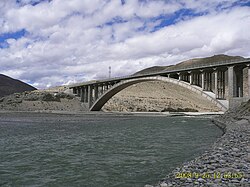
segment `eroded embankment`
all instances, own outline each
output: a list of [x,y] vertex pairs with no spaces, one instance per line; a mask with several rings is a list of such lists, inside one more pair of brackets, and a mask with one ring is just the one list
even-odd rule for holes
[[[183,165],[177,168],[165,177],[156,187],[179,186],[212,186],[216,187],[245,186],[249,186],[250,180],[250,119],[249,110],[250,102],[248,102],[234,111],[227,112],[226,114],[214,119],[215,124],[224,130],[224,135],[216,141],[212,147],[202,155],[191,161],[183,164]],[[144,185],[148,187],[152,185]]]
[[73,96],[62,92],[56,93],[45,91],[31,91],[33,92],[29,92],[17,93],[7,96],[0,98],[0,111],[54,111],[62,111],[77,112],[88,111],[88,109],[80,102],[79,98]]

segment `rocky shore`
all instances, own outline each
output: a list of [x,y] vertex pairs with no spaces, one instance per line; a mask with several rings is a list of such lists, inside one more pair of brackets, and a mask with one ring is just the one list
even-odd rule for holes
[[[250,185],[250,137],[250,101],[249,101],[233,111],[230,111],[219,117],[213,119],[214,123],[224,131],[224,135],[214,143],[214,145],[203,154],[195,159],[182,165],[174,170],[163,179],[155,187],[186,186],[184,187],[200,186],[223,187],[241,186],[246,187]],[[154,187],[149,185],[145,185],[145,187]]]

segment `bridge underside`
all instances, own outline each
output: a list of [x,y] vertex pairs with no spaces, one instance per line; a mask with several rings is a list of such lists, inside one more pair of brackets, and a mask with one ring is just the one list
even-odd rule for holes
[[143,82],[152,81],[160,81],[167,82],[171,83],[176,84],[192,91],[204,97],[214,104],[222,110],[225,111],[227,108],[227,103],[220,102],[217,100],[215,98],[214,94],[206,92],[203,92],[199,87],[195,86],[191,86],[183,81],[179,81],[172,78],[158,76],[156,77],[151,77],[143,78],[132,80],[123,81],[117,84],[113,87],[107,92],[106,92],[99,98],[94,102],[90,109],[92,111],[99,111],[104,106],[106,102],[116,94],[122,90],[132,85]]
[[[227,110],[228,108],[233,107],[249,98],[250,88],[250,70],[248,65],[241,65],[237,66],[233,66],[216,68],[201,69],[190,71],[185,71],[174,73],[162,74],[158,76],[148,76],[136,78],[127,79],[123,80],[116,80],[104,82],[96,82],[80,86],[73,87],[73,93],[80,96],[82,102],[87,103],[90,111],[99,111],[107,101],[120,91],[130,86],[141,82],[152,81],[159,81],[170,82],[186,88],[187,89],[191,90],[204,97],[219,107],[223,111]],[[243,74],[247,75],[249,76],[243,76]]]

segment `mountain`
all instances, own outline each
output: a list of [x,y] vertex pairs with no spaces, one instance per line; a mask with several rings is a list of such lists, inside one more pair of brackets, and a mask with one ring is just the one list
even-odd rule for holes
[[150,67],[142,70],[135,73],[134,75],[138,75],[152,73],[156,73],[164,70],[168,67],[170,66],[152,66],[154,67]]
[[242,60],[246,59],[240,56],[230,56],[222,54],[218,54],[220,55],[215,55],[210,57],[202,58],[197,58],[184,61],[176,64],[177,65],[165,66],[156,66],[148,68],[145,69],[135,73],[134,75],[141,75],[151,73],[156,73],[165,70],[172,70],[184,68],[187,68],[191,66],[200,65],[206,64],[219,62],[233,60]]
[[2,74],[0,74],[0,97],[1,97],[15,93],[17,93],[27,91],[32,91],[37,89],[19,80],[17,80]]

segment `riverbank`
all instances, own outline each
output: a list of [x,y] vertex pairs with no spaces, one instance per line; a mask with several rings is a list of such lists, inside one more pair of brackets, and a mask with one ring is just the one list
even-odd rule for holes
[[80,102],[80,98],[76,97],[72,95],[61,92],[43,91],[36,90],[36,91],[17,93],[0,98],[0,110],[5,111],[28,111],[30,112],[35,111],[37,112],[42,111],[40,112],[48,111],[46,112],[55,111],[79,112],[87,111],[89,111],[88,110],[85,105]]
[[[212,121],[224,131],[224,135],[215,142],[213,146],[208,149],[205,153],[193,160],[183,164],[182,166],[178,167],[169,174],[156,185],[156,187],[183,186],[187,187],[190,186],[205,186],[218,187],[249,186],[250,180],[250,117],[249,110],[250,102],[248,102],[233,111],[228,112],[224,115],[214,118]],[[145,187],[154,187],[150,185],[145,185]]]
[[224,114],[224,112],[113,112],[93,111],[73,111],[53,110],[42,110],[26,111],[22,111],[4,110],[0,110],[0,114],[4,114],[23,113],[38,113],[57,114],[76,115],[106,115],[125,116],[154,116],[173,117],[177,116],[190,117],[202,116],[212,118],[219,115]]

